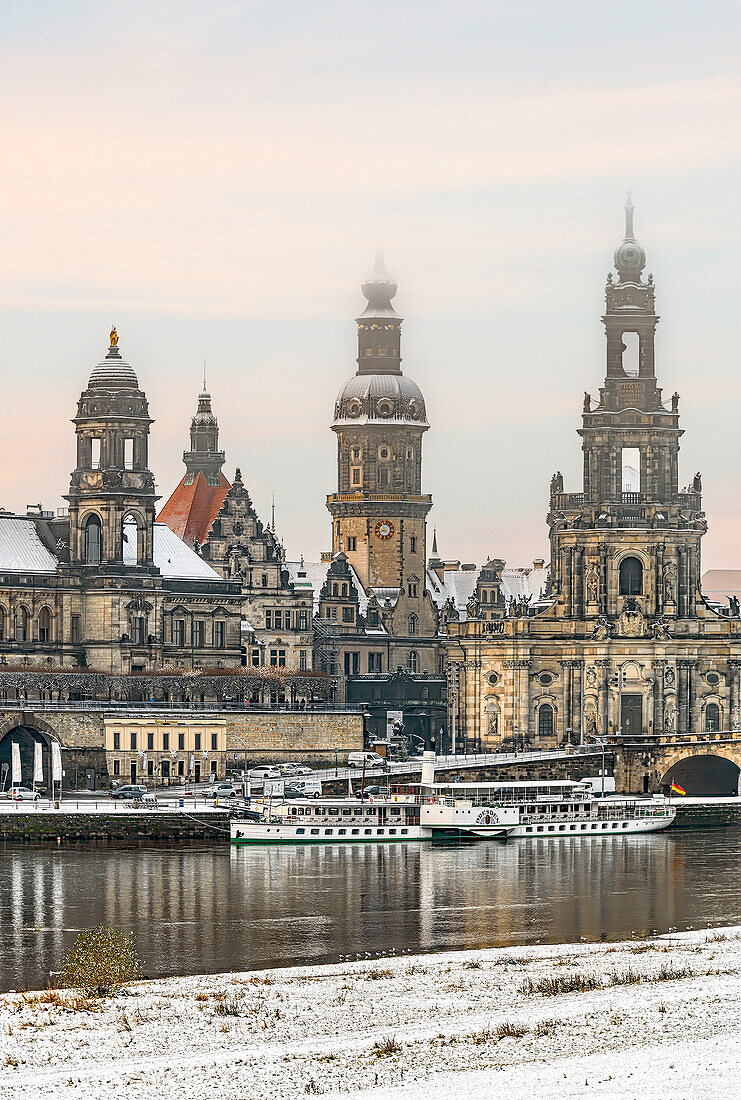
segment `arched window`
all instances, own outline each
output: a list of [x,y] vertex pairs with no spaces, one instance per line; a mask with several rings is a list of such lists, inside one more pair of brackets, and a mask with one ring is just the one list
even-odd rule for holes
[[15,640],[18,642],[27,642],[29,639],[29,632],[30,616],[28,611],[25,607],[21,606],[17,608],[15,615]]
[[407,666],[409,672],[414,673],[418,672],[418,656],[417,651],[411,650],[408,655]]
[[710,703],[706,705],[705,714],[705,732],[718,732],[720,729],[720,709],[717,703]]
[[408,616],[408,635],[416,635],[418,632],[418,619],[416,615],[412,614]]
[[345,598],[348,594],[348,588],[346,583],[342,583],[341,595]]
[[43,607],[39,614],[39,643],[49,643],[52,639],[52,617],[49,608]]
[[88,518],[85,525],[84,536],[84,555],[85,563],[91,565],[99,565],[101,560],[101,522],[97,514],[93,513]]
[[332,588],[332,595],[336,598],[339,594],[339,587],[337,583],[333,583]]
[[554,713],[552,705],[548,703],[543,703],[540,707],[538,713],[538,735],[540,739],[549,739],[554,737]]
[[643,588],[643,568],[640,560],[634,557],[627,557],[620,562],[619,573],[619,591],[620,595],[637,595],[642,594]]

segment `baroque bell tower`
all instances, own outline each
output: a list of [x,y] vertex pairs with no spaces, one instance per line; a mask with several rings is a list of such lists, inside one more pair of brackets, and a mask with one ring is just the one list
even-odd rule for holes
[[141,390],[134,370],[122,356],[118,347],[119,338],[114,326],[111,332],[109,349],[104,359],[92,370],[87,387],[81,395],[74,421],[77,439],[77,462],[66,498],[70,508],[70,565],[92,567],[96,570],[132,568],[156,572],[153,559],[153,529],[157,497],[153,475],[148,467],[148,445],[151,420],[146,395]]
[[432,496],[421,493],[422,439],[429,427],[423,395],[415,383],[403,375],[401,368],[401,319],[391,303],[397,291],[397,283],[387,274],[379,251],[373,272],[361,286],[368,305],[358,319],[358,370],[338,394],[332,428],[337,437],[338,491],[326,499],[333,521],[333,556],[343,552],[366,588],[403,591],[408,599],[421,601],[424,597],[426,557],[426,517],[432,505]]
[[558,595],[558,613],[569,619],[599,619],[609,632],[610,622],[623,615],[623,630],[662,632],[664,620],[695,617],[700,596],[700,543],[706,528],[699,473],[688,488],[680,491],[678,477],[680,429],[677,392],[666,403],[656,379],[654,346],[657,323],[653,276],[642,278],[647,256],[634,235],[634,208],[629,195],[625,208],[625,237],[613,255],[617,278],[610,273],[605,290],[606,374],[596,402],[585,392],[582,419],[583,491],[565,494],[560,472],[552,477],[549,516],[552,584]]

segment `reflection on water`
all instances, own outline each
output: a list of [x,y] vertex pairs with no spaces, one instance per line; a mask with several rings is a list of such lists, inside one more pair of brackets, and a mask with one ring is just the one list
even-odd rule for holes
[[737,874],[741,849],[740,829],[708,829],[638,837],[476,843],[458,846],[403,844],[288,847],[94,848],[67,850],[7,848],[0,853],[0,988],[43,986],[79,928],[101,922],[133,931],[149,975],[219,971],[337,959],[339,955],[394,950],[418,951],[622,937],[638,931],[741,921]]

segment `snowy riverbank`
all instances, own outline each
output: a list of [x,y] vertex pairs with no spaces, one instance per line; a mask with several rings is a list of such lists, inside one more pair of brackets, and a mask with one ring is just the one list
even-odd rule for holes
[[141,982],[124,995],[101,1002],[98,1011],[74,1010],[21,994],[0,995],[0,1089],[16,1098],[73,1097],[138,1100],[304,1096],[347,1092],[381,1100],[393,1097],[478,1100],[500,1094],[510,1100],[541,1095],[551,1100],[591,1097],[648,1100],[706,1100],[732,1095],[737,1087],[737,1061],[741,1038],[741,928],[686,933],[626,943],[507,948],[377,960],[359,963]]

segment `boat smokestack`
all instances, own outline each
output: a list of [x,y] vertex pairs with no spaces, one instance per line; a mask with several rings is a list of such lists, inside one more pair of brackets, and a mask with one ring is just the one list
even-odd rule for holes
[[422,787],[433,787],[435,780],[435,770],[436,756],[434,751],[427,750],[423,753],[421,777],[421,783]]

